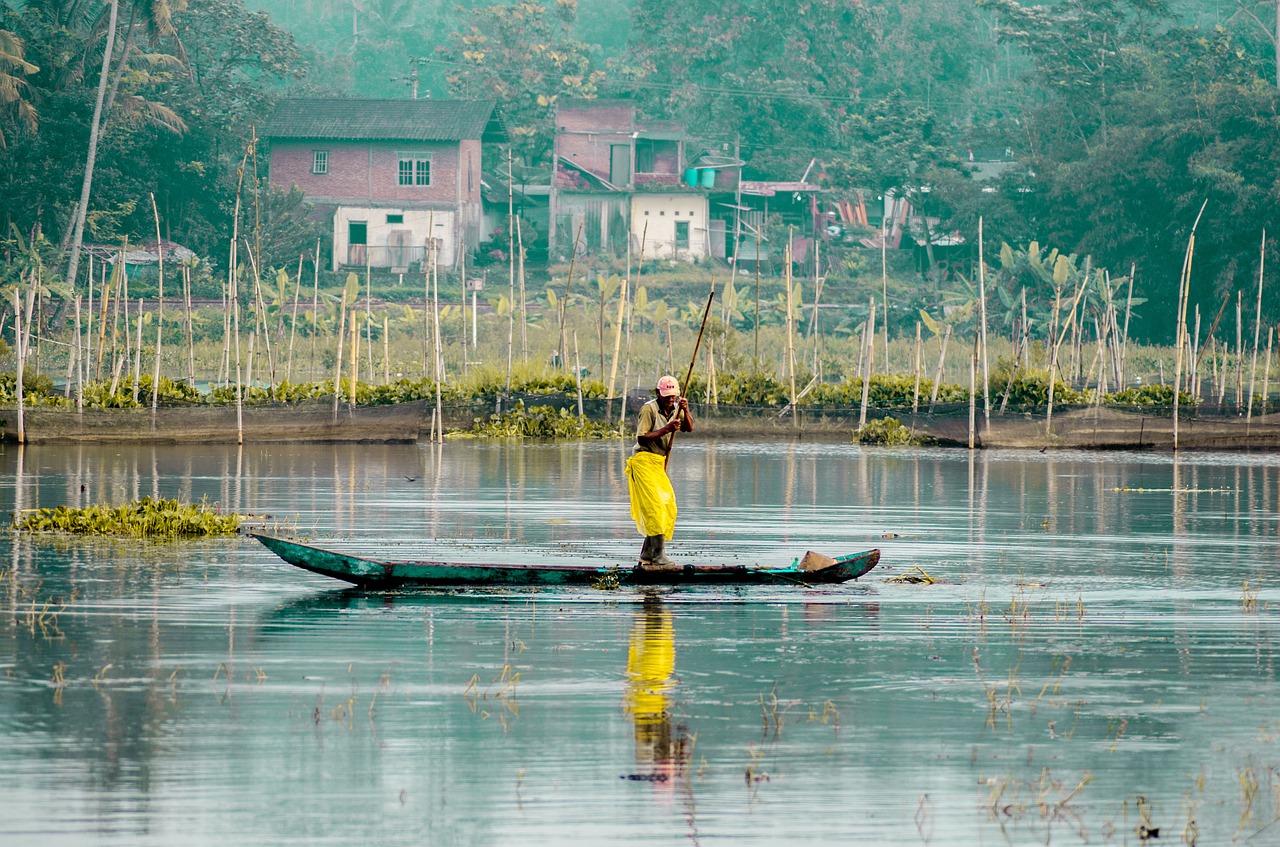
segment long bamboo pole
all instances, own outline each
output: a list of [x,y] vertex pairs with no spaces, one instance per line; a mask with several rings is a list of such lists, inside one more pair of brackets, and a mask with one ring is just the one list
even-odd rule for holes
[[292,382],[292,364],[295,346],[298,310],[300,297],[301,276],[305,257],[300,252],[295,282],[295,290],[290,327],[289,344],[286,368],[285,382]]
[[506,391],[510,393],[512,382],[514,331],[514,321],[516,309],[515,296],[516,267],[515,240],[516,221],[514,211],[513,154],[508,146],[508,224],[509,306],[508,335],[506,377]]
[[15,387],[17,406],[17,440],[19,444],[25,444],[25,392],[24,388],[25,370],[25,355],[23,309],[22,296],[20,291],[16,285],[14,289],[16,363],[15,382]]
[[1258,290],[1255,320],[1255,331],[1253,343],[1252,359],[1250,369],[1247,420],[1251,421],[1261,326],[1261,308],[1264,270],[1265,266],[1266,232],[1263,228],[1258,279]]
[[156,346],[154,364],[151,407],[152,419],[151,424],[154,429],[160,391],[161,363],[164,317],[163,305],[164,291],[164,249],[158,210],[153,193],[149,193],[156,227],[157,239],[158,275]]
[[1174,452],[1178,451],[1180,398],[1183,369],[1183,349],[1187,337],[1186,320],[1195,243],[1195,233],[1208,201],[1206,197],[1194,222],[1189,235],[1180,284],[1178,322],[1176,330],[1176,357],[1173,403],[1172,439]]
[[1268,326],[1267,331],[1267,357],[1266,366],[1262,371],[1262,412],[1265,416],[1267,412],[1267,394],[1271,394],[1271,346],[1272,338],[1275,334],[1275,326]]
[[862,394],[860,407],[859,426],[865,426],[869,401],[869,388],[874,369],[875,314],[874,297],[869,299],[869,311],[865,334],[867,350],[866,355],[866,366],[863,372]]
[[[76,373],[77,377],[76,404],[78,412],[83,412],[84,386],[86,371],[82,345],[81,324],[81,299],[78,294],[75,299],[75,347],[74,354],[77,364]],[[90,280],[92,280],[92,271],[90,267]]]
[[135,357],[132,378],[132,399],[135,405],[138,403],[142,358],[143,332],[143,318],[144,300],[140,297],[137,316],[137,342],[135,348]]
[[795,364],[793,342],[793,311],[791,266],[792,258],[792,246],[789,240],[786,250],[784,281],[786,288],[786,337],[787,341],[786,352],[786,371],[789,381],[789,396],[793,422],[796,420],[796,401]]
[[922,370],[922,326],[921,322],[917,321],[916,326],[916,340],[913,360],[914,380],[914,384],[912,410],[913,415],[918,413]]
[[344,286],[340,299],[339,318],[339,325],[337,333],[337,347],[334,370],[333,383],[333,404],[332,408],[333,424],[337,424],[341,398],[341,383],[345,336],[346,332],[347,294],[346,286]]
[[983,219],[980,215],[978,227],[979,271],[979,289],[981,332],[982,373],[984,393],[984,418],[988,427],[990,423],[989,370],[988,363],[987,306],[985,290],[985,269],[983,227]]
[[940,344],[940,349],[937,367],[931,393],[929,411],[931,414],[935,408],[944,370],[945,359],[949,340],[952,334],[953,328],[951,325],[947,325]]
[[574,371],[577,405],[577,413],[580,418],[584,416],[584,408],[582,384],[577,332],[573,332],[574,362]]
[[[687,394],[701,343],[706,324],[715,296],[715,282],[713,277],[711,284],[711,288],[704,311],[699,331],[691,359],[684,381],[681,385],[681,390]],[[669,463],[679,429],[677,425],[677,429],[672,432],[672,437],[664,461],[664,470]],[[680,410],[676,411],[676,419],[680,419]]]
[[320,253],[320,240],[317,239],[313,264],[313,302],[311,336],[310,357],[308,376],[309,380],[315,378],[315,370],[316,348],[319,332],[318,286]]
[[1132,263],[1128,284],[1128,291],[1126,299],[1125,319],[1121,344],[1120,383],[1119,388],[1122,390],[1128,387],[1127,354],[1127,345],[1129,334],[1133,288],[1136,275],[1136,263]]
[[195,368],[193,309],[191,289],[191,265],[187,262],[182,262],[182,268],[184,320],[183,318],[185,356],[187,367],[187,379],[190,386],[194,388],[196,380]]

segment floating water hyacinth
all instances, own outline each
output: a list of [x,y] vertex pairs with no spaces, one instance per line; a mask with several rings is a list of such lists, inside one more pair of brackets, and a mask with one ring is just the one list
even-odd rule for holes
[[103,506],[40,508],[15,521],[13,528],[33,532],[65,532],[90,535],[112,535],[145,538],[180,538],[232,534],[238,531],[241,519],[240,515],[223,513],[205,502],[195,505],[178,501],[145,497],[118,507]]

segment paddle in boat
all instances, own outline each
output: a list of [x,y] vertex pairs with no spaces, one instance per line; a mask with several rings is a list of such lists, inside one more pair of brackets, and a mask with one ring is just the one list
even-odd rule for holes
[[782,567],[751,567],[740,565],[683,565],[662,569],[589,565],[533,564],[476,564],[421,561],[387,561],[357,556],[258,533],[248,533],[286,562],[311,572],[343,580],[363,588],[386,589],[406,587],[527,586],[584,585],[590,586],[683,585],[725,586],[782,584],[803,585],[832,584],[855,580],[870,571],[879,561],[880,551],[875,549],[835,558],[811,552]]

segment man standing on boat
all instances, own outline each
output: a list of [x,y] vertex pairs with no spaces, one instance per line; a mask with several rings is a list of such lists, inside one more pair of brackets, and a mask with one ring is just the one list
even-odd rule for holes
[[679,382],[671,375],[659,378],[656,388],[657,397],[644,405],[639,413],[636,444],[633,455],[627,460],[626,469],[633,518],[641,535],[645,537],[638,563],[641,567],[672,568],[675,563],[665,556],[665,540],[672,538],[677,515],[675,494],[665,467],[677,431],[693,433],[693,424],[686,397],[682,397]]

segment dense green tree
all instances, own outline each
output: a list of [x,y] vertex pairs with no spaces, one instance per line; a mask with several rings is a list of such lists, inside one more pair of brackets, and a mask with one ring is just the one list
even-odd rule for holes
[[577,0],[557,0],[547,5],[519,0],[510,4],[494,5],[475,10],[464,27],[451,35],[448,46],[440,49],[440,57],[457,65],[447,79],[452,94],[467,98],[496,98],[503,113],[515,152],[529,165],[545,160],[551,150],[553,122],[557,102],[561,99],[591,99],[597,97],[606,72],[598,65],[596,52],[575,37]]
[[873,35],[868,31],[875,21],[859,0],[811,0],[781,5],[763,0],[695,0],[677,4],[648,0],[636,0],[627,70],[641,103],[653,114],[675,118],[708,137],[737,142],[752,170],[761,175],[798,180],[811,160],[842,144],[845,119],[857,108],[862,77],[861,64]]
[[7,136],[23,129],[34,133],[38,122],[36,109],[29,99],[29,84],[25,77],[36,72],[40,69],[24,59],[24,48],[22,40],[10,31],[0,29],[0,148],[7,146]]
[[1009,172],[993,193],[978,193],[978,187],[949,183],[945,197],[957,211],[957,222],[972,235],[977,214],[986,214],[989,239],[1023,245],[1032,240],[1056,244],[1111,268],[1138,267],[1138,285],[1156,304],[1139,330],[1152,337],[1166,339],[1174,330],[1167,314],[1177,299],[1177,284],[1190,228],[1203,202],[1209,203],[1199,229],[1192,286],[1193,300],[1214,313],[1224,297],[1253,287],[1261,227],[1275,232],[1280,189],[1274,177],[1280,134],[1280,106],[1274,85],[1262,75],[1270,63],[1223,26],[1205,30],[1184,27],[1168,16],[1165,4],[1140,0],[1074,0],[1051,7],[1027,7],[1010,0],[982,0],[999,16],[1001,36],[1025,51],[1032,61],[1018,115],[1024,131],[1023,166]]

